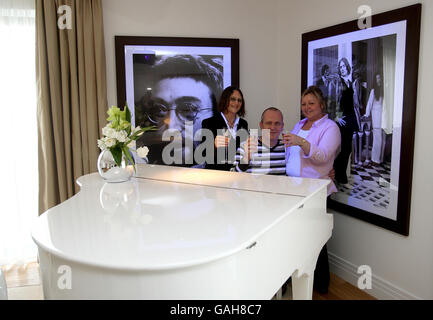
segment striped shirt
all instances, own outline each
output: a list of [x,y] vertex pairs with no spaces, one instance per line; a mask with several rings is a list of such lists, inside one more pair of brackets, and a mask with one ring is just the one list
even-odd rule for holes
[[285,147],[282,141],[279,138],[277,143],[274,147],[270,148],[262,144],[261,140],[258,139],[258,149],[256,153],[253,153],[251,158],[248,164],[241,163],[241,159],[242,159],[245,153],[243,146],[239,147],[237,150],[233,167],[233,171],[250,173],[259,174],[282,175],[286,175]]

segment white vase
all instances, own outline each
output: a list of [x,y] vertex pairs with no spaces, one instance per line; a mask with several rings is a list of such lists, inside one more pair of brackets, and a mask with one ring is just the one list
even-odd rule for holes
[[110,151],[109,150],[105,150],[100,153],[97,161],[97,165],[98,171],[102,178],[109,182],[115,182],[113,183],[128,181],[132,176],[134,172],[134,168],[128,161],[124,154],[122,152],[122,159],[120,167],[117,165]]

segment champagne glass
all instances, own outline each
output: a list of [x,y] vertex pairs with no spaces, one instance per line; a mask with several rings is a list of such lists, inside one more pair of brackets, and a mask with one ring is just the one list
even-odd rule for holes
[[285,136],[287,136],[290,132],[287,130],[283,130],[282,133],[282,139],[286,150],[288,147],[287,145],[284,141]]

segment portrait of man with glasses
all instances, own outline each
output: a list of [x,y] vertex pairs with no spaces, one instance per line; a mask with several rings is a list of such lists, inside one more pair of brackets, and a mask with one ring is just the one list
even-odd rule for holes
[[[157,127],[156,131],[146,133],[137,143],[137,147],[144,145],[148,146],[150,150],[148,157],[149,163],[188,166],[195,166],[194,156],[194,149],[201,141],[194,141],[194,137],[201,126],[202,120],[212,116],[217,107],[217,101],[223,89],[223,57],[214,55],[168,55],[157,57],[151,55],[140,58],[143,64],[148,64],[146,71],[146,81],[138,81],[135,76],[135,90],[144,91],[144,95],[135,105],[135,112],[136,126],[144,126],[153,125]],[[171,153],[182,155],[180,160],[170,164],[172,157],[167,157],[167,150],[164,154],[164,149],[172,142],[167,136],[175,137],[180,140],[177,145],[181,150],[171,149]],[[137,88],[138,85],[146,87]]]

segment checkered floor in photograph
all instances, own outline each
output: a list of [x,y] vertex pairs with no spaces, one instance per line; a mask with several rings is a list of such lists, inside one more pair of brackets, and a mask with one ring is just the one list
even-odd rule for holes
[[371,163],[363,165],[358,165],[352,164],[351,171],[351,175],[358,177],[364,182],[370,181],[371,182],[376,182],[380,186],[388,186],[390,182],[390,164],[386,163],[380,165]]
[[348,177],[349,183],[344,185],[336,183],[339,192],[344,194],[347,198],[352,198],[367,202],[375,207],[386,210],[388,208],[390,200],[390,193],[389,189],[390,181],[390,163],[384,163],[380,165],[372,163],[361,165],[352,164],[350,177]]

